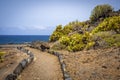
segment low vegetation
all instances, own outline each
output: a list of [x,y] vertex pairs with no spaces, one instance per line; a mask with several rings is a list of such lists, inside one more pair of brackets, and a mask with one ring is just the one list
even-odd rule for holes
[[0,62],[3,62],[4,60],[2,56],[6,53],[1,51],[0,52]]
[[[94,8],[90,17],[90,20],[85,21],[83,22],[79,22],[78,20],[71,22],[64,26],[60,25],[58,25],[53,33],[50,37],[50,42],[57,42],[57,44],[53,45],[55,49],[65,49],[69,51],[73,51],[73,52],[82,50],[87,49],[85,50],[91,49],[104,48],[116,46],[119,47],[120,45],[120,11],[113,11],[113,9],[110,5],[106,4],[102,5],[99,5]],[[59,47],[61,48],[58,48]]]
[[104,19],[104,21],[97,26],[92,32],[92,33],[96,33],[102,31],[115,31],[116,33],[120,33],[120,16],[114,16],[112,17],[111,17]]
[[61,38],[63,34],[62,25],[58,25],[56,28],[56,29],[50,37],[50,41],[52,42],[56,42],[55,41],[59,40],[60,36]]

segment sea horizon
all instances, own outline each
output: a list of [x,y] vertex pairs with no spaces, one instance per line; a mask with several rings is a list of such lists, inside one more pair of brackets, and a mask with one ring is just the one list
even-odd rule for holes
[[48,42],[49,40],[50,35],[0,35],[0,44],[3,44],[1,45],[6,44],[17,44],[30,43],[34,41],[43,41]]
[[28,35],[33,36],[35,35],[40,36],[51,36],[49,35],[45,35],[47,34],[43,35],[39,34],[41,35],[35,34],[31,35],[33,34],[27,34],[29,35],[25,34],[26,35],[20,34],[16,34],[18,35],[14,34],[0,34],[0,36],[16,36],[14,35],[18,36],[21,35],[20,36],[24,35],[22,36],[30,36]]

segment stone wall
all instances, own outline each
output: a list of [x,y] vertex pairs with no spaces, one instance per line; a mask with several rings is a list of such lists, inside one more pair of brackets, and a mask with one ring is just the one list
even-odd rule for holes
[[22,60],[17,66],[11,74],[7,75],[8,76],[4,79],[7,80],[16,80],[17,78],[24,69],[25,68],[33,61],[34,57],[33,53],[28,50],[23,48],[24,47],[17,47],[17,49],[27,54],[28,56],[29,54],[29,57],[25,59]]

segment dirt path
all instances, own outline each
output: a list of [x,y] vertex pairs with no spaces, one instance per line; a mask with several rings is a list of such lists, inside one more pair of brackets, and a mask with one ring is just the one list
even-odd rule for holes
[[58,59],[57,57],[49,54],[45,52],[42,52],[38,50],[30,48],[27,48],[32,52],[33,52],[36,59],[36,60],[29,65],[25,70],[23,70],[22,74],[21,72],[20,80],[63,80],[63,75],[59,64]]

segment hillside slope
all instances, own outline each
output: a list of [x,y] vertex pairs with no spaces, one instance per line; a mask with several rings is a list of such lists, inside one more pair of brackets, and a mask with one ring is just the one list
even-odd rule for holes
[[[94,20],[91,19],[83,22],[75,21],[71,22],[64,26],[60,25],[57,26],[55,30],[50,37],[49,41],[54,43],[54,45],[50,48],[59,50],[63,49],[74,52],[77,51],[92,49],[105,48],[114,47],[112,46],[120,47],[120,10],[117,11],[109,11],[106,13],[102,13]],[[103,7],[105,5],[99,5]],[[104,12],[103,9],[102,11]],[[100,12],[99,10],[98,13]],[[99,15],[94,15],[97,16]],[[106,11],[106,8],[105,9]],[[104,14],[106,15],[103,15]]]

